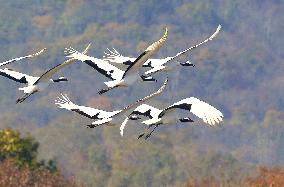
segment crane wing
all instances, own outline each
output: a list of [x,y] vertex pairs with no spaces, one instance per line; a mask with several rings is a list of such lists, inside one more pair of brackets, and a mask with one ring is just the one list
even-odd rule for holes
[[140,99],[124,108],[124,109],[117,111],[112,112],[112,115],[105,119],[100,120],[93,122],[92,123],[92,127],[94,127],[98,126],[103,125],[110,122],[113,118],[114,117],[118,115],[123,115],[128,116],[124,114],[129,111],[130,111],[134,108],[140,105],[140,104],[149,100],[152,98],[161,94],[165,88],[166,84],[167,86],[168,79],[166,79],[164,83],[160,88],[160,89],[153,93],[141,99]]
[[[113,64],[122,64],[128,66],[133,64],[136,59],[136,58],[131,57],[127,57],[122,55],[114,48],[111,50],[107,48],[108,52],[104,52],[103,60]],[[157,65],[157,61],[158,62],[165,59],[153,59],[149,58],[142,66],[143,67],[148,67],[152,68],[156,66],[159,66],[159,62]],[[152,63],[153,62],[155,63]]]
[[110,50],[109,48],[106,49],[109,51],[105,52],[104,51],[105,56],[103,56],[103,60],[110,63],[116,63],[120,64],[129,65],[133,64],[133,63],[135,60],[135,58],[130,57],[126,57],[122,55],[114,48],[112,49],[114,50]]
[[[156,108],[146,104],[143,104],[139,106],[127,117],[125,119],[121,125],[120,128],[120,133],[123,137],[124,129],[128,121],[133,118],[133,114],[134,115],[138,117],[142,116],[152,119],[152,118],[156,118],[162,110],[160,110]],[[136,118],[138,119],[140,118]]]
[[159,119],[160,118],[164,115],[166,115],[172,111],[170,110],[181,109],[187,110],[189,111],[195,115],[203,120],[203,121],[211,126],[214,126],[222,121],[223,115],[221,112],[209,104],[205,103],[205,102],[198,99],[194,97],[190,97],[177,102],[163,110],[159,115]]
[[162,70],[166,68],[166,66],[154,66],[153,68],[149,70],[144,73],[146,75],[151,75]]
[[44,48],[39,51],[33,54],[32,54],[25,56],[15,58],[4,62],[0,63],[0,66],[3,66],[13,62],[19,61],[23,59],[30,58],[32,58],[38,56],[46,50],[46,48]]
[[123,76],[124,77],[128,74],[133,74],[138,73],[139,70],[148,59],[156,53],[157,53],[159,49],[163,46],[166,41],[168,36],[168,31],[166,27],[164,35],[157,41],[153,43],[149,46],[147,48],[130,66],[129,65],[125,72]]
[[[72,59],[69,59],[62,63],[55,66],[47,71],[43,74],[41,76],[35,83],[36,84],[40,81],[44,81],[50,79],[51,76],[64,67],[71,64],[75,62],[76,59],[74,58],[70,58]],[[84,51],[83,50],[82,54],[86,54],[91,44],[88,44]]]
[[39,78],[40,77],[35,77],[25,74],[11,70],[11,69],[6,68],[4,69],[0,69],[0,75],[1,75],[17,82],[26,84],[30,84],[30,85],[37,81]]
[[123,76],[124,72],[124,71],[111,64],[106,61],[83,54],[70,47],[65,49],[65,53],[69,55],[67,57],[73,58],[75,59],[83,62],[94,68],[94,69],[103,75],[112,80],[121,80]]
[[92,119],[102,119],[109,115],[108,114],[109,112],[102,110],[97,109],[89,107],[77,105],[72,102],[68,97],[65,93],[65,95],[61,94],[61,97],[58,97],[56,101],[55,99],[55,104],[58,105],[59,108],[63,108],[68,110],[73,111],[79,114],[89,118]]
[[215,32],[208,38],[198,44],[197,44],[186,49],[178,53],[174,56],[170,57],[168,61],[167,62],[167,63],[176,59],[180,56],[187,53],[188,52],[208,42],[209,41],[213,40],[218,34],[219,33],[221,29],[221,25],[218,25],[218,26]]
[[135,108],[141,104],[144,103],[149,100],[156,96],[160,95],[164,90],[168,82],[168,78],[166,78],[166,79],[161,87],[155,92],[141,99],[140,99],[124,108],[121,112],[125,112],[131,110]]

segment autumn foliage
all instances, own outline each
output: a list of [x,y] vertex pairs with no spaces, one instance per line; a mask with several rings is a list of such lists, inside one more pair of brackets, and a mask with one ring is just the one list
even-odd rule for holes
[[63,187],[75,187],[79,186],[74,182],[74,180],[65,179],[63,175],[61,173],[57,172],[54,173],[47,169],[40,169],[32,170],[26,166],[22,168],[17,167],[12,159],[7,159],[0,164],[0,186],[11,187],[23,187],[27,186],[46,187],[58,186]]
[[242,180],[237,182],[228,181],[224,182],[220,182],[223,180],[221,179],[216,179],[212,177],[209,177],[201,180],[197,180],[195,179],[187,181],[183,187],[217,187],[221,186],[228,187],[237,187],[241,186],[246,187],[283,187],[284,185],[284,170],[283,168],[275,167],[270,168],[268,167],[259,167],[257,171],[256,172],[255,176],[249,176]]
[[284,185],[284,169],[282,168],[276,167],[270,168],[264,167],[260,167],[258,173],[259,174],[255,177],[250,177],[247,180],[247,184],[252,187],[283,187]]
[[20,137],[20,133],[11,129],[5,129],[0,131],[0,186],[11,187],[32,186],[43,187],[48,186],[73,187],[78,186],[73,180],[65,179],[63,175],[58,171],[56,166],[56,162],[50,159],[47,163],[43,160],[39,162],[36,159],[37,155],[37,151],[39,144],[35,139],[30,136],[24,137]]

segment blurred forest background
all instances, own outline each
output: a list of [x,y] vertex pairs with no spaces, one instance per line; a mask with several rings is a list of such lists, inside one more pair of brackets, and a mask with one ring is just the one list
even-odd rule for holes
[[[129,125],[122,139],[119,134],[119,127],[103,127],[89,129],[84,126],[92,122],[88,118],[55,107],[54,101],[60,92],[67,93],[74,102],[83,105],[109,110],[118,109],[158,88],[165,78],[165,74],[155,75],[159,79],[159,83],[146,83],[140,87],[134,86],[116,90],[103,96],[98,96],[97,91],[103,87],[104,77],[85,64],[77,62],[59,72],[56,76],[66,75],[70,82],[51,86],[50,90],[35,95],[22,104],[15,104],[16,98],[22,94],[17,91],[19,84],[0,76],[0,143],[1,149],[0,184],[11,176],[21,175],[25,184],[34,185],[41,181],[39,176],[54,176],[55,183],[68,186],[76,185],[93,186],[252,186],[267,186],[273,183],[277,186],[283,186],[284,148],[284,100],[283,96],[284,86],[283,46],[284,40],[284,0],[249,1],[243,0],[163,0],[136,1],[94,0],[18,0],[8,1],[0,0],[0,62],[47,47],[48,51],[34,59],[8,65],[15,70],[34,75],[38,75],[51,67],[64,61],[64,48],[71,46],[80,51],[89,43],[93,44],[88,54],[100,58],[107,47],[115,47],[122,55],[137,57],[146,46],[161,36],[166,25],[169,29],[169,38],[166,44],[155,57],[164,57],[172,55],[203,40],[214,32],[219,23],[223,28],[214,40],[190,53],[184,58],[195,64],[194,68],[177,68],[169,74],[169,84],[163,95],[155,99],[155,106],[166,106],[182,98],[194,96],[211,104],[222,111],[225,117],[221,126],[216,128],[207,128],[199,119],[193,124],[179,124],[175,126],[161,128],[147,141],[136,140],[139,131],[133,125]],[[10,147],[25,138],[29,139],[28,143],[19,144],[14,148]],[[17,139],[10,142],[10,134]],[[54,184],[44,180],[41,184]]]

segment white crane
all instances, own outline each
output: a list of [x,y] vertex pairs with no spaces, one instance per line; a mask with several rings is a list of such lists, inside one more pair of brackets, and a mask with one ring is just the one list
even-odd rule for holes
[[127,71],[123,71],[105,61],[97,61],[97,59],[93,57],[88,56],[78,52],[72,48],[68,48],[65,52],[70,54],[66,57],[76,58],[75,59],[79,60],[88,64],[101,73],[112,80],[104,83],[106,84],[108,88],[106,89],[102,89],[98,94],[102,94],[108,91],[117,87],[125,87],[131,85],[135,82],[140,78],[139,71],[139,70],[145,62],[161,48],[166,41],[167,40],[168,32],[167,27],[166,30],[163,36],[157,41],[152,44],[137,58],[135,60],[126,70]]
[[28,55],[20,57],[15,58],[4,62],[0,63],[0,67],[8,64],[14,62],[22,60],[22,59],[31,58],[38,56],[46,50],[46,48],[44,48],[39,51],[33,54]]
[[[162,71],[166,71],[170,69],[170,67],[165,65],[176,60],[181,56],[184,55],[190,51],[214,39],[220,31],[221,29],[221,25],[218,25],[217,29],[216,30],[211,36],[200,43],[190,47],[178,53],[174,56],[167,57],[162,59],[148,59],[143,65],[143,67],[147,67],[151,68],[151,69],[145,72],[144,78],[146,78],[151,75],[157,72]],[[110,63],[115,64],[119,64],[130,65],[134,62],[135,58],[130,57],[126,57],[122,55],[115,49],[111,50],[107,48],[108,52],[103,53],[105,54],[105,55],[103,59],[104,60]],[[185,66],[195,66],[191,62],[187,61],[183,63],[180,63],[180,65]],[[150,80],[153,80],[152,76]]]
[[[194,97],[190,97],[177,102],[162,110],[146,104],[143,104],[134,109],[132,113],[127,117],[126,117],[121,126],[120,129],[121,136],[123,136],[123,132],[126,124],[129,119],[132,120],[142,119],[139,117],[143,116],[151,119],[146,120],[141,122],[147,125],[148,129],[144,133],[140,134],[138,138],[142,138],[145,134],[145,139],[149,138],[154,130],[160,125],[171,125],[175,124],[179,122],[194,122],[190,117],[186,117],[180,118],[176,113],[176,109],[181,109],[189,111],[195,115],[200,118],[207,124],[211,126],[215,126],[223,120],[223,114],[218,110],[209,104]],[[150,131],[151,126],[154,128]]]
[[[39,91],[41,91],[48,87],[49,84],[63,81],[67,81],[67,78],[63,77],[61,77],[57,79],[51,79],[52,76],[58,71],[67,65],[71,64],[76,60],[74,59],[70,59],[58,65],[57,65],[52,68],[48,70],[40,76],[38,77],[32,76],[15,71],[12,70],[7,68],[3,69],[0,69],[0,75],[1,75],[15,81],[20,83],[27,84],[27,86],[18,89],[23,91],[24,95],[17,99],[16,103],[21,103],[31,95]],[[87,52],[90,45],[88,45],[86,49],[82,52],[84,53]]]
[[141,99],[140,99],[124,108],[122,110],[118,110],[112,111],[110,112],[98,109],[74,104],[68,97],[69,96],[61,94],[61,97],[58,97],[56,101],[55,99],[55,103],[59,108],[63,108],[68,110],[73,111],[79,114],[94,120],[97,120],[86,126],[93,128],[102,125],[112,125],[119,124],[127,115],[127,113],[131,113],[134,108],[145,102],[150,100],[152,98],[161,94],[167,85],[168,79],[166,79],[163,85],[155,92]]

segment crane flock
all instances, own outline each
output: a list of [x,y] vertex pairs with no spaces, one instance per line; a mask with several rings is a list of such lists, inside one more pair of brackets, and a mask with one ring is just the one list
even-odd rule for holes
[[[18,89],[25,93],[15,101],[20,104],[33,94],[47,88],[49,84],[68,81],[67,77],[60,77],[56,79],[52,78],[57,72],[66,66],[70,65],[76,61],[80,61],[87,64],[102,75],[111,80],[103,83],[108,87],[100,90],[97,94],[102,94],[119,87],[133,87],[138,84],[144,82],[152,82],[157,85],[157,79],[152,77],[156,73],[165,71],[169,74],[171,69],[177,66],[184,67],[192,67],[196,66],[189,61],[183,62],[178,61],[180,56],[187,54],[192,50],[197,48],[214,39],[221,30],[220,24],[214,33],[205,40],[182,51],[173,56],[159,59],[152,58],[166,42],[168,37],[168,31],[167,27],[161,38],[150,45],[136,58],[121,55],[115,48],[111,49],[107,48],[107,52],[105,52],[102,59],[86,55],[90,47],[90,43],[83,52],[79,52],[72,47],[66,48],[64,52],[68,60],[49,69],[39,76],[33,76],[18,72],[8,68],[0,69],[0,75],[7,78],[23,84],[27,84],[27,86]],[[74,104],[66,94],[61,94],[55,101],[55,105],[59,108],[61,108],[75,112],[90,119],[95,120],[90,124],[85,127],[93,128],[104,125],[111,126],[120,125],[120,133],[123,137],[126,124],[130,121],[146,125],[145,132],[138,134],[138,139],[142,137],[145,139],[149,138],[155,130],[161,125],[173,125],[178,123],[195,122],[190,116],[183,117],[178,114],[177,110],[184,110],[190,112],[202,120],[204,124],[211,126],[215,126],[223,121],[223,115],[219,110],[207,103],[194,97],[188,97],[176,102],[163,109],[160,109],[148,104],[153,100],[153,98],[161,95],[170,81],[167,76],[159,89],[129,104],[124,108],[112,111],[107,111],[100,109]],[[37,57],[47,50],[44,48],[36,53],[16,58],[0,63],[0,67],[14,62],[18,62],[24,59]],[[124,66],[124,69],[119,67]]]

